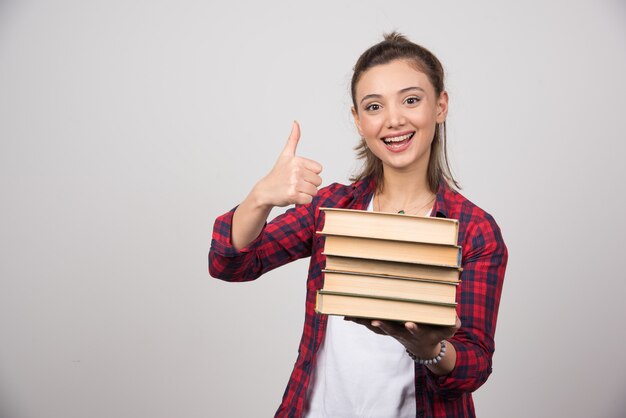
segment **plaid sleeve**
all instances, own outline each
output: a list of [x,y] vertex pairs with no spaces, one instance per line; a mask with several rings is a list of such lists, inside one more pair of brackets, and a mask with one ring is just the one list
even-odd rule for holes
[[211,246],[209,253],[209,272],[211,276],[224,280],[233,282],[254,280],[264,273],[294,260],[305,257],[310,256],[312,237],[315,232],[312,204],[293,207],[267,224],[259,236],[246,247],[238,250],[233,247],[230,239],[233,215],[236,208],[217,218],[214,224]]
[[463,249],[463,270],[459,290],[457,311],[462,323],[461,327],[449,341],[455,347],[457,354],[456,364],[451,373],[445,376],[438,376],[427,370],[428,384],[433,391],[445,398],[455,398],[464,393],[473,392],[483,384],[491,373],[492,357],[495,348],[494,339],[497,315],[508,256],[507,250],[499,228],[491,216],[485,214],[479,223],[470,221]]

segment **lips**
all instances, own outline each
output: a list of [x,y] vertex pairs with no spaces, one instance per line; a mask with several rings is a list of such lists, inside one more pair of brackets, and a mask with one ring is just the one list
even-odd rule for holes
[[414,131],[412,132],[406,132],[393,135],[386,136],[381,138],[387,148],[392,151],[396,152],[403,151],[409,144],[415,133]]

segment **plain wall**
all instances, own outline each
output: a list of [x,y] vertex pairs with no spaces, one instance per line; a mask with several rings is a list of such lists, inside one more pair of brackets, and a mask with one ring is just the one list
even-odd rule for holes
[[323,183],[344,182],[357,166],[352,149],[358,139],[349,111],[348,85],[355,60],[363,50],[380,40],[383,32],[397,29],[436,53],[446,68],[451,99],[448,126],[450,156],[465,195],[496,217],[511,252],[498,321],[493,375],[474,396],[479,417],[622,417],[626,415],[625,275],[623,265],[626,104],[626,7],[623,1],[426,2],[420,1],[213,2],[209,1],[5,1],[0,2],[0,417],[4,418],[269,417],[278,406],[296,355],[303,322],[307,259],[279,269],[250,284],[229,284],[208,277],[206,260],[214,218],[236,205],[269,169],[286,141],[292,119],[299,119],[303,131],[298,153],[324,164]]

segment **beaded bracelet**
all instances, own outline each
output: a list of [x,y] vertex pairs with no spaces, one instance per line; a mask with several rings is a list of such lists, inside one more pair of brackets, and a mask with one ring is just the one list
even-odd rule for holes
[[406,351],[413,361],[421,365],[434,365],[440,362],[444,356],[446,352],[446,344],[444,339],[440,343],[440,351],[438,355],[434,358],[425,360],[418,357],[413,354],[407,349]]

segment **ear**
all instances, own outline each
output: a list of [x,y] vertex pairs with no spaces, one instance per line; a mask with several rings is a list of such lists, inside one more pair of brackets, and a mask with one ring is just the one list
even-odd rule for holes
[[354,121],[360,136],[362,137],[363,136],[361,128],[360,119],[358,113],[354,107],[351,107],[351,112],[354,119]]
[[437,123],[442,123],[446,120],[448,111],[448,99],[449,99],[447,91],[442,91],[439,96],[437,103],[437,115],[436,119]]

